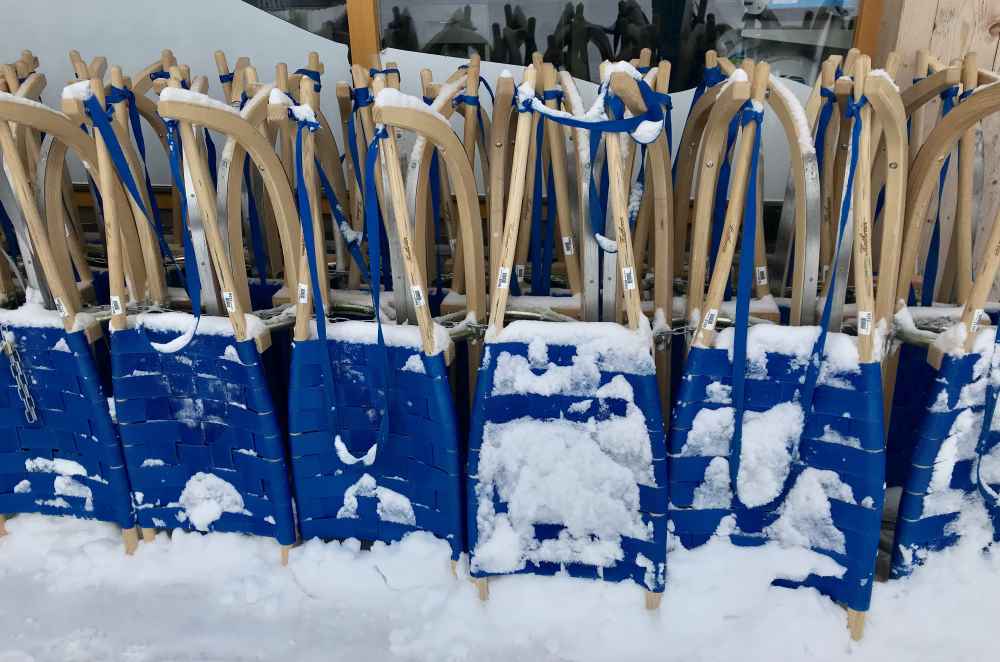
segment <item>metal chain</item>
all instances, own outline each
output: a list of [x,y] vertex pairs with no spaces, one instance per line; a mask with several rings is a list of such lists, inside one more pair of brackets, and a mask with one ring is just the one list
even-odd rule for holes
[[29,391],[28,384],[19,352],[14,341],[15,336],[6,323],[0,322],[0,333],[3,339],[2,349],[9,359],[11,374],[14,378],[18,394],[25,408],[24,415],[28,423],[34,423],[38,420],[35,402]]

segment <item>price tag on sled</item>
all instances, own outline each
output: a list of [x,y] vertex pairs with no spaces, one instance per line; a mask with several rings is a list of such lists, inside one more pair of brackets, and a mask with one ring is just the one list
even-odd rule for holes
[[230,313],[235,311],[235,304],[233,292],[229,291],[223,291],[223,298],[226,309]]
[[119,315],[123,313],[123,308],[120,296],[110,296],[110,307],[112,315]]
[[574,244],[572,236],[562,236],[562,243],[564,255],[568,256],[574,254]]
[[871,335],[873,323],[873,313],[870,311],[858,311],[858,336],[866,336]]
[[706,314],[701,327],[705,330],[714,330],[715,328],[718,316],[718,309],[709,309]]
[[984,317],[985,313],[984,309],[975,309],[972,317],[972,321],[970,327],[971,333],[976,333],[979,329]]
[[421,286],[411,286],[411,293],[414,306],[418,308],[423,306],[425,304],[425,300],[423,292]]
[[67,318],[68,314],[67,310],[61,298],[55,296],[54,300],[57,310],[61,318]]
[[624,267],[622,270],[622,275],[624,287],[625,290],[632,290],[636,289],[636,282],[633,269],[629,267]]
[[509,288],[510,276],[510,270],[505,267],[500,267],[498,271],[497,289],[505,289]]
[[297,289],[298,293],[298,303],[303,304],[308,303],[308,287],[306,283],[302,283],[300,282]]
[[768,282],[768,271],[766,266],[756,267],[756,285],[766,285]]

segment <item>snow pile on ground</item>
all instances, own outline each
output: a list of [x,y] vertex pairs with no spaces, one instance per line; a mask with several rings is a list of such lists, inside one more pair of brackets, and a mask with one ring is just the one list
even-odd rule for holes
[[134,662],[169,660],[406,660],[490,662],[517,659],[562,661],[731,659],[847,661],[986,659],[995,647],[995,610],[984,608],[983,597],[1000,593],[1000,558],[980,555],[978,545],[964,545],[930,557],[909,579],[876,585],[864,641],[850,643],[843,609],[811,589],[790,590],[769,586],[773,576],[807,573],[816,555],[800,549],[784,550],[774,543],[755,549],[738,548],[719,538],[695,551],[672,549],[668,557],[668,588],[660,611],[646,612],[641,588],[633,583],[614,584],[559,577],[510,576],[492,582],[490,600],[480,604],[460,562],[458,579],[450,573],[448,544],[424,534],[411,534],[400,543],[361,552],[357,541],[324,544],[314,540],[292,550],[289,567],[280,567],[276,541],[230,534],[162,533],[131,557],[125,557],[116,527],[71,519],[19,516],[7,523],[11,535],[0,539],[0,619],[7,634],[0,641],[0,661],[13,662],[60,660],[126,660]]

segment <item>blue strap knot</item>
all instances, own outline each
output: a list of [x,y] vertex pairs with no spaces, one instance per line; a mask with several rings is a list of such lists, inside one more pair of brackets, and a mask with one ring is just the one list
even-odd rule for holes
[[391,68],[380,69],[372,68],[369,69],[369,76],[373,78],[378,75],[383,75],[388,76],[394,74],[400,77],[400,72],[398,68],[393,67]]
[[299,68],[293,73],[303,75],[310,79],[314,82],[314,89],[316,92],[320,92],[322,87],[319,71],[304,68]]
[[160,79],[169,79],[170,75],[169,71],[165,71],[161,70],[162,71],[153,72],[149,74],[150,80],[154,81]]
[[234,78],[234,72],[224,73],[219,75],[219,79],[220,83],[224,84],[233,82]]

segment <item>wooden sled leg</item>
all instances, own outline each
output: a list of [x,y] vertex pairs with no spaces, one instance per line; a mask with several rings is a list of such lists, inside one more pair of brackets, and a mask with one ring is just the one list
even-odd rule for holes
[[852,641],[859,641],[863,638],[866,612],[847,609],[847,623]]
[[281,545],[281,566],[286,567],[289,562],[289,556],[292,545]]
[[478,578],[474,580],[480,601],[485,602],[489,600],[489,583],[488,578]]
[[6,516],[0,513],[0,538],[8,534],[8,532],[5,525],[6,521]]
[[141,533],[142,539],[144,543],[150,543],[154,541],[156,536],[156,532],[155,528],[141,527]]
[[457,560],[452,559],[450,562],[450,566],[451,572],[454,578],[458,579],[458,564]]
[[645,608],[648,610],[655,610],[659,609],[662,600],[663,594],[662,592],[655,592],[646,590],[645,595]]
[[135,552],[138,546],[139,539],[137,530],[134,526],[129,528],[122,529],[122,534],[125,547],[125,551],[126,555],[134,555]]

